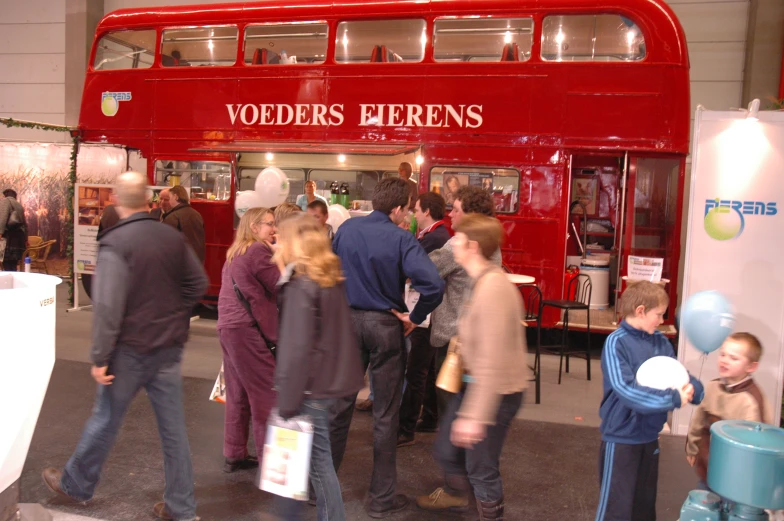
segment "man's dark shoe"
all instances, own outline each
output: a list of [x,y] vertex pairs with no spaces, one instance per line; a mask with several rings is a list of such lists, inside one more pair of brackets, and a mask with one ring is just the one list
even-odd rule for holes
[[416,443],[415,436],[411,435],[399,434],[397,440],[397,447],[399,448],[413,445]]
[[225,473],[232,473],[239,470],[244,470],[257,468],[259,464],[257,457],[249,456],[240,460],[232,460],[227,458],[224,465],[224,469],[223,469]]
[[415,432],[426,433],[434,433],[438,431],[438,427],[437,423],[434,423],[422,421],[418,421],[415,428]]
[[378,519],[385,518],[403,510],[408,506],[409,502],[408,498],[402,494],[397,494],[394,498],[393,506],[387,510],[381,511],[375,511],[369,508],[368,507],[367,513],[370,517]]
[[42,478],[46,486],[53,492],[57,494],[61,497],[77,503],[86,503],[70,496],[63,490],[61,484],[62,472],[55,468],[52,467],[44,469],[42,473]]

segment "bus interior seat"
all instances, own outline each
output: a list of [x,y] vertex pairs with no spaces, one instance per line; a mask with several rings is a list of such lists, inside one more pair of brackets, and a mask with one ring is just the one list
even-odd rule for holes
[[385,46],[377,45],[373,48],[370,59],[370,63],[379,63],[388,61],[387,56],[387,51]]
[[265,48],[257,48],[254,52],[252,63],[253,65],[280,64],[280,58],[278,54]]
[[509,43],[504,46],[500,62],[501,61],[519,61],[519,48],[517,43]]

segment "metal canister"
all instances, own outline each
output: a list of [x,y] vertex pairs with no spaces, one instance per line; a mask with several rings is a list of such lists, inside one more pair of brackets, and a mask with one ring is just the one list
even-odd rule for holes
[[714,423],[711,428],[710,458],[708,468],[708,485],[716,494],[738,503],[762,509],[778,510],[784,508],[784,429],[756,422],[737,420],[726,420]]

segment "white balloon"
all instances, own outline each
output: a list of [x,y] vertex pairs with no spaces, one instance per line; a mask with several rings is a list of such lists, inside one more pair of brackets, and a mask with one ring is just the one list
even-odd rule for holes
[[255,183],[255,191],[259,196],[263,206],[270,208],[275,207],[285,202],[289,194],[290,188],[290,183],[285,173],[277,167],[268,167],[261,172],[257,177]]
[[328,216],[327,223],[332,226],[334,232],[338,232],[337,231],[341,224],[351,217],[347,209],[343,206],[339,204],[333,204],[328,207]]
[[249,190],[247,191],[243,191],[237,192],[235,199],[235,212],[240,218],[245,214],[248,209],[252,208],[265,207],[262,203],[261,199],[255,191]]
[[683,365],[676,359],[666,356],[658,356],[649,359],[641,365],[637,372],[636,376],[637,382],[641,385],[655,389],[663,390],[670,389],[680,389],[690,382],[689,374]]

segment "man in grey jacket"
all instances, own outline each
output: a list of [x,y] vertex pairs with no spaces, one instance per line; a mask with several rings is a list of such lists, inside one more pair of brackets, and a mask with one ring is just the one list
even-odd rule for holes
[[85,502],[92,498],[104,463],[112,446],[128,407],[137,393],[145,388],[156,416],[163,445],[165,480],[164,501],[154,505],[154,512],[161,520],[196,521],[193,472],[183,410],[181,364],[182,350],[188,336],[190,310],[206,291],[208,282],[201,264],[181,233],[171,227],[158,222],[147,214],[145,175],[129,172],[118,177],[116,189],[120,222],[101,233],[93,295],[94,309],[91,374],[99,385],[94,409],[75,451],[62,472],[52,467],[43,471],[44,482],[54,492],[74,501]]
[[[426,390],[425,404],[419,431],[435,430],[437,423],[436,411],[432,411],[434,398],[437,398],[437,414],[443,414],[451,394],[435,387],[435,379],[445,359],[450,339],[457,334],[458,318],[473,282],[466,272],[455,260],[452,247],[455,238],[451,238],[442,248],[430,252],[429,256],[436,266],[440,277],[446,282],[443,302],[431,313],[431,331],[430,342],[437,350],[436,355],[435,370],[430,376]],[[463,186],[458,189],[450,216],[453,226],[458,224],[464,215],[473,213],[495,217],[494,204],[491,195],[480,187],[474,186]],[[502,262],[501,251],[497,250],[490,261],[500,266]]]

